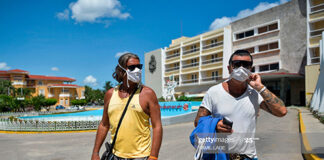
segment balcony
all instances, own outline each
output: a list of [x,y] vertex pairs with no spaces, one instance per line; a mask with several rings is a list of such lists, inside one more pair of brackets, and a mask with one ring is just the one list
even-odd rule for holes
[[85,96],[81,96],[80,99],[85,99]]
[[184,51],[183,54],[184,55],[190,54],[195,52],[199,51],[199,47],[197,48],[195,48]]
[[166,59],[170,59],[175,57],[179,57],[180,55],[180,53],[176,53],[176,54],[167,55]]
[[12,84],[13,85],[26,85],[26,82],[13,81]]
[[319,64],[320,62],[320,57],[319,56],[317,57],[311,57],[311,63],[314,64]]
[[48,95],[49,99],[50,98],[54,97],[54,95],[50,93]]
[[212,76],[210,77],[204,77],[201,79],[203,83],[204,82],[215,82],[219,80],[222,80],[222,76]]
[[215,43],[214,43],[203,46],[203,50],[210,49],[211,48],[215,48],[215,47],[223,45],[223,41]]
[[203,61],[202,62],[203,65],[211,64],[215,63],[222,62],[223,57],[218,57],[220,58],[216,58]]
[[177,70],[179,70],[179,66],[176,67],[168,68],[165,69],[165,72],[169,72]]
[[197,66],[199,66],[199,62],[194,62],[196,63],[187,64],[182,66],[183,70],[185,68],[189,68]]
[[324,3],[320,4],[319,4],[311,7],[310,12],[311,14],[319,12],[324,11]]
[[59,94],[59,97],[71,97],[71,94],[67,93],[63,93]]
[[324,28],[319,29],[310,31],[310,36],[312,37],[321,36],[321,35],[324,30]]
[[198,83],[198,79],[192,79],[188,80],[182,80],[182,84],[194,84]]

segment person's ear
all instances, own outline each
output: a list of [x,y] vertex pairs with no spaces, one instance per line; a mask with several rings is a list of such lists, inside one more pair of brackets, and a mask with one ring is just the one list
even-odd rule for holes
[[229,73],[231,73],[232,72],[231,67],[230,65],[227,66]]

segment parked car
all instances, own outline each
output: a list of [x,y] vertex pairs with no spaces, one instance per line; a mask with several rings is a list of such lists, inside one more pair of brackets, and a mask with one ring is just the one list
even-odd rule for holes
[[65,109],[65,107],[61,105],[57,105],[56,108],[56,110],[63,109]]

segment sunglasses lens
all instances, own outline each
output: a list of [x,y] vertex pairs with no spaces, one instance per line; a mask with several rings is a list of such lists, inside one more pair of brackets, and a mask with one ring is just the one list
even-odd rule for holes
[[131,65],[127,67],[130,71],[136,70],[134,69],[137,68],[141,70],[142,68],[142,64],[137,64],[139,65]]
[[252,66],[252,62],[248,61],[246,61],[234,60],[232,63],[234,68],[238,68],[242,66],[245,68],[250,68]]

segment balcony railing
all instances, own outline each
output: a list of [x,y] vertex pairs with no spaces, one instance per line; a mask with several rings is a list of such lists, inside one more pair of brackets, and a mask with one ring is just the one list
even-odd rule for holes
[[180,53],[175,53],[177,54],[167,55],[166,59],[169,59],[180,56]]
[[196,83],[198,83],[198,79],[192,79],[188,80],[182,80],[182,84]]
[[26,82],[13,81],[12,84],[13,85],[26,85]]
[[213,43],[203,46],[204,51],[206,49],[212,48],[223,45],[223,41],[220,42],[214,43]]
[[48,94],[49,99],[50,97],[54,97],[54,95],[52,94]]
[[165,71],[168,72],[176,70],[180,69],[179,68],[179,66],[176,67],[168,68],[167,67]]
[[68,93],[63,93],[59,94],[59,97],[70,97],[72,96]]
[[312,37],[316,36],[321,35],[324,30],[324,28],[322,28],[320,29],[314,30],[310,32],[310,36]]
[[183,55],[188,54],[199,51],[199,47],[197,48],[196,48],[184,51],[183,54]]
[[311,7],[311,13],[316,13],[324,10],[324,3],[314,6]]
[[320,63],[320,57],[313,57],[312,56],[311,61],[312,64],[316,64]]
[[212,76],[210,77],[203,77],[201,80],[205,82],[210,81],[214,81],[223,79],[222,78],[222,76]]
[[220,62],[222,62],[223,57],[218,57],[220,58],[209,59],[211,60],[206,60],[202,62],[203,65],[208,64]]
[[198,66],[200,64],[197,62],[189,64],[187,64],[182,66],[182,68],[188,68]]

